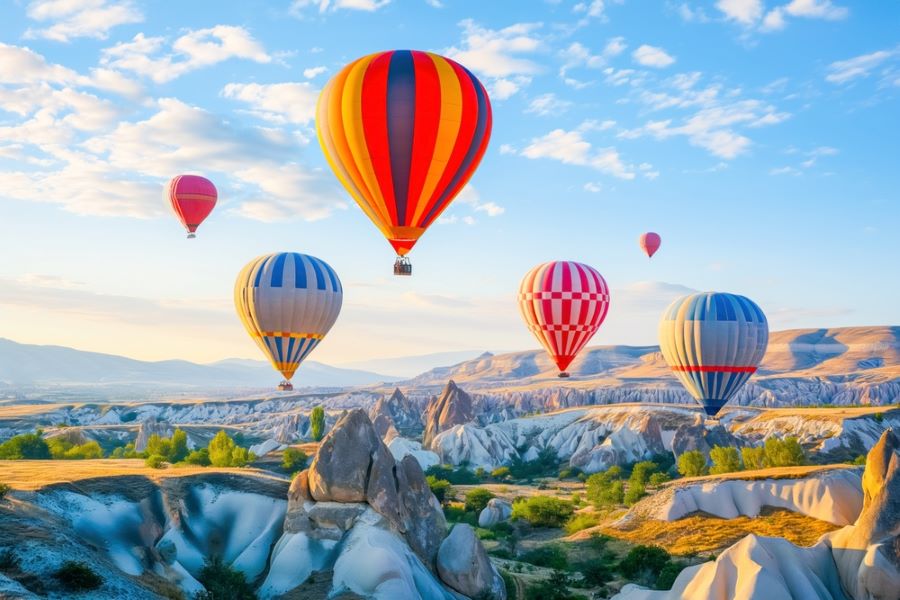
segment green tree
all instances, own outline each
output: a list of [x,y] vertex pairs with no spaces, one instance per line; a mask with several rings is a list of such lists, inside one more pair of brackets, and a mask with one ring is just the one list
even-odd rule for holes
[[194,597],[198,600],[256,600],[252,587],[246,580],[243,573],[224,563],[220,557],[216,556],[204,565],[197,580],[207,589]]
[[559,570],[566,570],[570,567],[567,555],[563,548],[554,544],[539,546],[526,552],[519,557],[521,561],[529,563],[537,566]]
[[302,469],[306,466],[307,456],[302,450],[288,446],[282,453],[282,461],[281,465],[284,470],[291,473]]
[[661,472],[656,472],[651,475],[649,479],[649,485],[656,487],[672,479],[667,473]]
[[467,511],[472,511],[478,514],[486,507],[490,499],[494,498],[496,496],[486,488],[474,488],[465,494],[465,507]]
[[450,482],[444,479],[440,479],[433,475],[427,475],[426,479],[430,489],[441,504],[451,496],[451,486]]
[[162,469],[165,463],[165,457],[158,454],[153,454],[146,457],[145,461],[145,465],[150,468],[157,469]]
[[765,441],[765,447],[766,462],[767,466],[774,467],[793,466],[805,464],[805,454],[796,437],[788,437],[782,440],[772,437]]
[[742,470],[741,459],[736,447],[724,447],[716,445],[710,450],[710,458],[713,464],[709,471],[712,474],[722,474],[736,472]]
[[617,467],[613,467],[604,472],[600,472],[593,474],[587,478],[585,495],[587,500],[591,502],[595,507],[599,508],[615,506],[621,504],[624,498],[624,486],[622,481],[618,478],[622,471]]
[[639,545],[632,548],[619,564],[618,571],[627,578],[651,585],[655,584],[662,571],[670,563],[670,555],[661,547],[650,545]]
[[756,470],[766,468],[766,462],[765,449],[762,445],[757,447],[745,447],[741,449],[741,455],[745,469],[750,470]]
[[677,466],[678,472],[685,477],[701,476],[707,474],[707,468],[706,459],[702,452],[698,450],[692,450],[683,453],[678,457]]
[[188,447],[187,438],[187,434],[182,430],[176,428],[171,439],[171,453],[168,458],[170,462],[175,463],[183,461],[188,455],[190,451]]
[[210,442],[208,446],[208,453],[210,462],[212,466],[221,467],[244,467],[256,457],[245,448],[238,446],[235,442],[224,430],[220,430]]
[[639,483],[632,483],[630,482],[623,499],[626,505],[631,506],[637,503],[642,498],[647,495],[644,485]]
[[158,434],[152,434],[149,438],[145,447],[144,454],[147,458],[155,455],[167,460],[173,453],[172,439],[163,437]]
[[526,499],[521,499],[513,504],[512,518],[525,520],[533,526],[552,527],[561,528],[574,513],[574,508],[571,502],[548,496],[533,496]]
[[0,459],[18,460],[21,459],[30,459],[39,460],[52,458],[47,442],[43,438],[40,431],[39,432],[18,435],[8,440],[0,445]]
[[505,466],[501,466],[491,471],[490,476],[495,479],[500,480],[505,480],[510,478],[510,471],[509,467]]
[[209,452],[208,448],[201,448],[190,452],[183,461],[187,464],[201,466],[210,466],[211,462],[209,456]]
[[324,409],[320,406],[315,406],[310,413],[310,429],[313,440],[320,441],[324,435],[325,425],[325,414]]
[[645,486],[648,482],[651,475],[659,470],[659,465],[651,461],[643,461],[635,464],[628,482],[635,484]]

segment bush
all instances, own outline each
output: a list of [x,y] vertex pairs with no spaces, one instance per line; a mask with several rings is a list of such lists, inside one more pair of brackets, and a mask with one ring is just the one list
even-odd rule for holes
[[158,454],[154,454],[149,456],[145,459],[145,465],[150,468],[156,469],[160,469],[164,467],[166,461],[164,457]]
[[710,450],[710,458],[713,464],[709,471],[712,474],[722,474],[740,471],[742,468],[740,456],[736,447],[723,447],[716,445]]
[[624,503],[629,506],[633,506],[635,504],[642,498],[647,495],[644,485],[639,483],[629,483],[628,488],[624,495]]
[[501,480],[505,480],[510,478],[510,471],[509,467],[505,466],[501,466],[491,471],[490,476],[494,479]]
[[594,560],[578,565],[578,570],[582,575],[586,583],[593,587],[603,586],[614,579],[614,575],[613,571],[608,565],[603,562],[598,560]]
[[465,507],[467,511],[471,511],[479,514],[487,505],[490,500],[496,496],[486,488],[474,488],[465,494]]
[[208,448],[202,448],[191,452],[184,458],[184,463],[192,465],[205,466],[210,466],[211,464]]
[[525,600],[575,600],[582,597],[571,593],[567,587],[572,584],[569,577],[565,572],[559,571],[554,571],[548,578],[531,585],[526,589]]
[[796,437],[788,437],[782,440],[775,438],[770,438],[766,440],[764,446],[766,458],[766,465],[770,467],[795,466],[805,464],[805,454]]
[[116,459],[127,459],[140,458],[139,454],[135,451],[133,441],[124,446],[120,446],[113,449],[109,456]]
[[447,505],[444,508],[445,517],[448,522],[455,523],[466,523],[474,527],[477,527],[477,516],[475,513],[467,511],[461,506]]
[[11,489],[11,488],[12,487],[7,484],[0,482],[0,499],[3,499]]
[[863,454],[862,454],[858,456],[853,460],[852,464],[858,466],[865,466],[867,462],[867,455]]
[[764,469],[766,465],[765,448],[761,446],[757,447],[745,447],[741,449],[741,454],[744,466],[745,469],[752,470]]
[[884,418],[884,413],[875,413],[873,416],[876,422],[881,423],[883,422]]
[[660,571],[655,584],[656,589],[661,590],[667,590],[671,589],[677,577],[683,569],[685,565],[677,562],[668,562]]
[[443,503],[451,497],[451,485],[449,481],[443,479],[439,479],[433,475],[426,476],[426,480],[433,494],[435,495],[439,502]]
[[213,466],[220,467],[244,467],[256,457],[245,448],[238,446],[235,442],[224,430],[220,430],[209,444],[208,449],[210,462]]
[[194,596],[198,600],[255,600],[255,595],[252,588],[241,572],[224,563],[220,557],[215,557],[206,563],[200,573],[198,579],[207,590]]
[[678,472],[685,477],[701,476],[707,474],[707,468],[706,459],[702,452],[698,450],[692,450],[684,453],[678,457],[677,466]]
[[157,455],[163,458],[166,462],[173,463],[184,461],[189,454],[187,442],[187,434],[182,430],[176,429],[171,438],[164,438],[157,434],[150,435],[144,452],[144,456],[149,457]]
[[630,484],[637,484],[644,487],[648,482],[650,476],[654,473],[659,471],[659,465],[651,461],[644,461],[636,463],[633,467],[631,475],[629,479]]
[[303,451],[292,447],[288,447],[283,452],[281,466],[287,472],[292,473],[305,468],[308,457]]
[[526,552],[519,557],[519,560],[541,567],[551,568],[557,570],[567,570],[569,566],[568,558],[565,552],[561,547],[554,545],[543,545]]
[[616,478],[621,474],[621,470],[616,467],[603,472],[596,473],[588,477],[586,481],[586,497],[595,507],[600,508],[614,506],[621,504],[624,499],[624,486],[622,481]]
[[558,475],[559,459],[555,451],[552,448],[546,447],[539,451],[538,456],[532,461],[524,461],[518,457],[515,457],[509,467],[511,476],[516,479],[524,479],[529,480],[539,477],[552,477]]
[[533,526],[550,527],[562,527],[575,511],[571,502],[547,496],[535,496],[520,500],[514,503],[512,509],[512,519],[524,519]]
[[639,545],[632,548],[619,564],[619,572],[626,577],[655,583],[660,573],[670,560],[670,554],[660,547],[649,545]]
[[573,515],[565,525],[565,532],[570,535],[588,528],[598,525],[601,520],[600,514],[592,513],[578,513]]
[[471,485],[479,483],[473,472],[461,466],[454,469],[451,465],[434,465],[425,471],[426,476],[432,475],[439,479],[443,479],[448,481],[454,485]]
[[667,473],[661,472],[656,472],[651,475],[649,479],[649,485],[656,487],[662,484],[671,480],[671,477]]
[[65,561],[61,566],[54,574],[54,576],[64,588],[70,591],[76,591],[91,590],[99,588],[103,582],[102,578],[96,573],[85,563],[74,561]]
[[40,432],[24,434],[15,436],[0,445],[0,459],[18,460],[19,459],[32,459],[39,460],[52,458],[47,442],[43,438]]
[[324,435],[325,427],[325,413],[322,406],[315,406],[310,413],[310,432],[313,440],[320,441]]

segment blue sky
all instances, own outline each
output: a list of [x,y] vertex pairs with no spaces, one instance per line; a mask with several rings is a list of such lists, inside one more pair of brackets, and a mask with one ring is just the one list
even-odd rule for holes
[[[144,0],[25,0],[3,4],[0,32],[0,336],[31,343],[53,343],[149,359],[178,358],[207,361],[234,356],[260,358],[230,306],[232,285],[241,266],[258,254],[281,250],[308,252],[330,262],[345,283],[345,306],[339,321],[313,358],[335,364],[375,358],[467,349],[514,350],[537,347],[518,315],[514,298],[521,275],[538,262],[556,259],[582,260],[602,272],[612,288],[611,310],[594,343],[654,344],[658,315],[673,298],[695,289],[746,293],[767,312],[772,329],[899,323],[897,263],[900,60],[900,8],[896,3],[813,0],[721,0],[717,2],[454,2],[450,0],[361,0],[179,3]],[[429,49],[455,58],[481,77],[493,99],[494,127],[490,147],[472,182],[413,251],[414,277],[391,277],[392,250],[334,179],[315,140],[313,110],[320,87],[347,62],[370,52],[395,48]],[[181,171],[206,174],[219,186],[220,204],[190,243],[160,201],[163,182]],[[652,262],[639,252],[636,237],[647,229],[661,233],[664,245]]]

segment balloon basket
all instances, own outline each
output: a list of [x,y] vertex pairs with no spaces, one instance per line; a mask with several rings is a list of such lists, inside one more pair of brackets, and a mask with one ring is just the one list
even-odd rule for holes
[[196,234],[192,232],[189,232],[187,235],[187,239],[194,239],[196,238]]
[[570,376],[571,375],[567,372],[563,371],[558,373],[558,377],[561,378],[569,378]]
[[395,261],[393,269],[394,276],[411,276],[412,272],[412,266],[410,260],[406,257],[402,256],[398,256]]
[[293,386],[290,381],[284,380],[283,381],[279,383],[277,387],[278,391],[293,391]]

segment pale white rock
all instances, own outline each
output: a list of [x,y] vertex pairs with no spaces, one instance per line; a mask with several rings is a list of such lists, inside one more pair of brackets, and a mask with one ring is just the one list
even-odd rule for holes
[[412,455],[424,470],[440,463],[440,457],[434,452],[423,449],[422,444],[419,442],[405,438],[396,436],[391,438],[387,443],[388,448],[394,458],[397,462],[401,461],[405,456]]
[[312,572],[327,568],[334,560],[334,556],[338,541],[327,539],[314,539],[303,533],[284,533],[273,548],[269,571],[258,592],[258,597],[263,600],[279,596],[295,588],[308,579]]
[[506,521],[511,517],[512,511],[512,506],[509,501],[501,498],[491,498],[485,508],[479,513],[478,520],[479,527],[488,528],[502,522]]
[[268,439],[261,443],[250,446],[249,450],[258,457],[261,457],[271,452],[282,450],[288,446],[273,439]]

